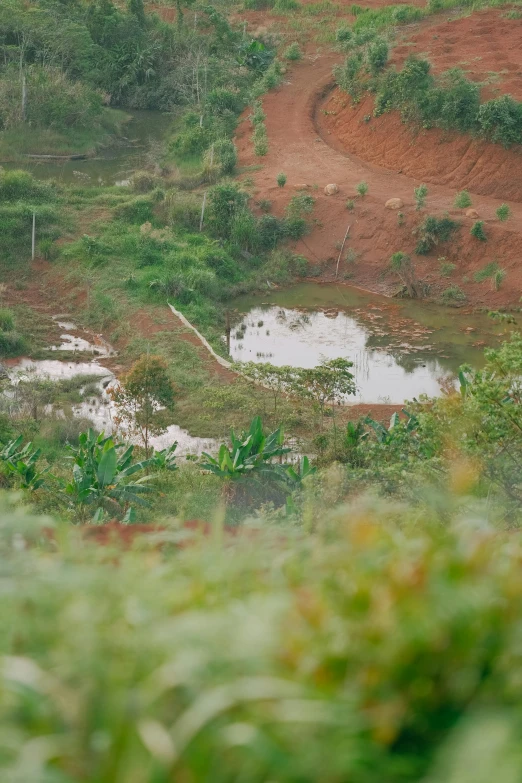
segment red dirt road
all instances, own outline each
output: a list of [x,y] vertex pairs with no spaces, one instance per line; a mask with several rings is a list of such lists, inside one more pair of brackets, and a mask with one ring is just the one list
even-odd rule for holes
[[[337,54],[306,58],[288,73],[282,86],[263,99],[269,145],[268,155],[261,158],[254,156],[251,140],[251,128],[246,116],[238,129],[237,142],[241,166],[263,166],[253,174],[256,187],[255,198],[271,199],[275,214],[281,214],[298,185],[304,185],[316,199],[313,217],[319,222],[305,239],[297,243],[296,250],[310,260],[326,266],[325,278],[333,276],[339,251],[338,246],[351,224],[350,237],[346,246],[358,255],[354,264],[341,263],[339,276],[372,290],[387,294],[396,283],[386,275],[391,253],[400,250],[412,252],[415,245],[412,229],[427,212],[439,214],[447,211],[462,222],[462,229],[454,241],[436,249],[433,257],[415,257],[418,274],[431,283],[433,294],[451,283],[456,283],[464,289],[472,303],[493,306],[518,303],[522,285],[522,203],[509,202],[514,214],[505,225],[495,219],[495,211],[504,199],[472,193],[473,205],[486,224],[489,242],[480,242],[468,235],[473,221],[453,207],[455,192],[466,186],[466,177],[455,170],[451,186],[430,185],[426,211],[419,213],[414,211],[413,188],[424,180],[386,169],[346,150],[347,140],[342,135],[343,117],[325,116],[321,111],[333,98],[322,98],[332,81],[332,66],[341,59]],[[492,291],[490,283],[472,283],[472,273],[494,259],[507,271],[509,281],[498,291]],[[370,130],[373,121],[357,124],[357,137],[369,157],[378,149],[381,139],[377,131]],[[440,280],[437,259],[441,255],[458,266],[452,281]],[[385,201],[397,196],[404,201],[404,225],[398,226],[397,213],[384,208]],[[370,188],[366,197],[357,199],[354,212],[346,210],[346,200],[354,198],[356,185],[364,179]],[[430,162],[435,171],[444,171],[447,155],[444,145],[440,142],[438,153]],[[505,151],[495,145],[484,145],[483,159],[486,163],[489,155]],[[324,185],[336,182],[340,192],[334,196],[324,196]],[[287,186],[277,188],[276,177],[282,170],[287,176]],[[408,130],[409,138],[403,138],[401,144],[412,146],[412,136]],[[480,168],[480,160],[464,168]]]

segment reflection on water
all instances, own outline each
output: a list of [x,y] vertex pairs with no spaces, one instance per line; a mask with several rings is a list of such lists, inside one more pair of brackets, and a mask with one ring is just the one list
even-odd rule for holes
[[171,115],[155,111],[130,111],[131,119],[124,129],[125,138],[116,139],[114,145],[98,151],[96,157],[83,160],[54,161],[41,159],[26,159],[22,162],[10,163],[2,163],[3,168],[24,169],[41,179],[55,179],[60,182],[82,186],[98,186],[127,185],[131,174],[145,165],[145,157],[151,142],[163,138],[172,121]]
[[239,300],[235,303],[242,316],[232,332],[230,351],[233,358],[239,361],[269,362],[278,366],[314,367],[323,359],[342,357],[353,362],[358,393],[349,402],[396,403],[424,394],[435,396],[441,394],[441,388],[454,383],[455,374],[462,362],[478,366],[482,362],[483,345],[497,344],[505,329],[496,325],[483,314],[474,314],[441,307],[434,304],[391,300],[346,287],[307,283],[288,289]]
[[[20,378],[46,378],[57,381],[69,379],[79,375],[96,375],[101,377],[97,385],[99,394],[86,397],[80,404],[73,406],[72,411],[75,417],[89,419],[96,430],[110,434],[115,431],[114,414],[114,405],[107,391],[114,379],[113,373],[95,361],[87,362],[69,362],[57,360],[36,360],[22,359],[15,362],[9,362],[9,368],[12,381],[16,382]],[[215,451],[218,443],[214,440],[190,436],[188,432],[177,425],[170,425],[164,434],[150,439],[151,445],[158,450],[168,447],[175,441],[179,442],[176,453],[180,455],[199,455],[204,451]],[[135,438],[130,441],[137,443]]]

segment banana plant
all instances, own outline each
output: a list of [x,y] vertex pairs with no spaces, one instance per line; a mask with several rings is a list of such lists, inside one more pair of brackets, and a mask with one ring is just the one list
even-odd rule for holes
[[303,481],[310,476],[315,474],[317,471],[317,467],[311,465],[308,457],[304,455],[296,466],[288,466],[285,471],[287,477],[290,483],[294,487],[300,486]]
[[19,480],[21,488],[33,491],[42,487],[45,482],[44,476],[48,472],[49,468],[39,471],[36,466],[41,453],[41,449],[33,449],[31,441],[22,448],[23,436],[21,435],[17,438],[13,439],[6,444],[0,453],[0,460],[4,463],[7,473],[16,476]]
[[154,452],[151,458],[151,464],[155,469],[160,470],[174,471],[178,469],[175,452],[179,443],[174,442],[171,446],[162,450]]
[[263,474],[281,478],[286,474],[284,466],[272,463],[273,459],[288,453],[291,449],[283,446],[285,438],[281,427],[268,435],[264,434],[260,417],[255,417],[252,421],[248,431],[243,431],[239,437],[231,429],[231,446],[221,445],[217,457],[213,457],[204,452],[200,466],[203,470],[207,470],[224,479],[234,481],[249,476],[257,477]]
[[406,422],[401,422],[397,411],[391,416],[390,423],[388,428],[368,416],[364,420],[375,432],[378,442],[385,445],[391,443],[395,436],[399,431],[397,428],[399,424],[403,424],[402,432],[413,433],[418,427],[419,423],[416,416],[403,409],[402,412],[407,417]]
[[152,476],[144,476],[137,480],[130,480],[132,476],[144,470],[152,464],[152,459],[132,463],[134,446],[115,443],[111,437],[105,437],[103,432],[98,435],[90,428],[87,433],[81,433],[78,448],[69,447],[73,464],[71,481],[64,485],[63,490],[73,505],[85,511],[88,506],[94,509],[94,518],[99,521],[103,511],[121,517],[127,512],[125,519],[130,519],[129,507],[136,505],[148,507],[149,503],[143,496],[154,491],[146,483]]

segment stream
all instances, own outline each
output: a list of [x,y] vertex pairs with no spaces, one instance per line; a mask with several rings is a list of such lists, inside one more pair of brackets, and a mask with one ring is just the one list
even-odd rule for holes
[[430,302],[409,300],[392,300],[351,287],[332,284],[303,283],[292,287],[239,298],[233,302],[239,316],[231,334],[230,353],[235,361],[268,362],[277,366],[314,367],[323,359],[344,358],[352,361],[357,390],[356,395],[348,399],[349,403],[398,404],[421,395],[438,396],[443,390],[454,386],[459,367],[465,363],[478,367],[482,365],[484,346],[497,346],[511,330],[504,324],[498,325],[484,313],[474,313],[464,308],[448,308]]

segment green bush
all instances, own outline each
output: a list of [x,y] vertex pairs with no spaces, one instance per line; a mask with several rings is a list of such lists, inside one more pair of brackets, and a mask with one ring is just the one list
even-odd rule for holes
[[0,328],[0,358],[8,358],[23,355],[28,349],[27,340],[17,332],[12,330],[5,331]]
[[416,210],[421,210],[425,205],[426,199],[428,192],[428,187],[424,184],[422,184],[415,188],[414,189],[414,197],[416,204]]
[[470,194],[466,189],[456,194],[454,202],[454,206],[461,209],[468,208],[472,206],[472,200]]
[[287,181],[286,173],[280,172],[277,176],[276,180],[277,184],[280,188],[284,187]]
[[504,95],[481,104],[478,114],[478,121],[481,132],[487,139],[495,143],[500,143],[505,147],[522,143],[522,103],[515,101],[510,95]]
[[511,213],[510,207],[506,204],[502,204],[496,211],[496,215],[499,220],[503,222],[507,220],[510,217]]
[[487,241],[487,236],[484,230],[484,221],[476,221],[471,228],[470,232],[472,236],[480,241]]
[[499,268],[497,262],[491,262],[486,264],[484,268],[475,272],[473,278],[475,282],[482,282],[492,277],[497,272]]
[[452,285],[447,288],[442,292],[441,297],[441,302],[446,305],[450,305],[459,304],[466,300],[466,295],[458,285]]
[[0,169],[0,201],[10,202],[23,201],[23,200],[37,203],[54,201],[56,197],[55,190],[52,185],[36,180],[32,175],[25,171],[19,170],[4,170]]
[[454,233],[458,229],[459,224],[451,219],[447,215],[440,218],[433,216],[427,216],[424,220],[413,232],[419,237],[415,251],[419,255],[426,255],[440,242],[445,242],[450,240]]
[[146,196],[138,196],[124,203],[117,206],[114,211],[115,217],[126,222],[140,224],[153,220],[154,199],[150,195]]
[[286,50],[284,54],[285,58],[290,61],[299,61],[302,57],[302,52],[300,47],[297,42],[292,42]]
[[14,313],[9,309],[1,306],[0,311],[0,329],[4,332],[11,332],[15,329]]
[[356,186],[356,190],[358,194],[362,197],[363,197],[367,194],[368,190],[368,186],[366,182],[361,182]]
[[367,62],[369,71],[373,76],[377,76],[387,65],[389,53],[389,48],[387,42],[383,39],[377,39],[369,44],[367,55]]
[[232,140],[228,139],[218,139],[214,144],[214,159],[217,165],[219,165],[221,173],[225,175],[233,173],[237,162],[237,150]]

